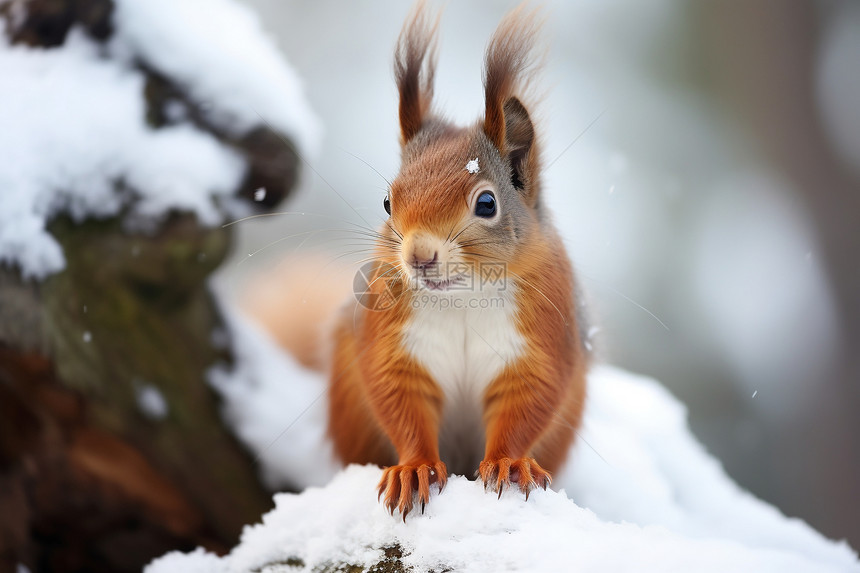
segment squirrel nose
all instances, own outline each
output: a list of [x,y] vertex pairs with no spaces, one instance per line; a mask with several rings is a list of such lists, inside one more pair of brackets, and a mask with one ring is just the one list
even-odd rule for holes
[[428,267],[436,263],[438,259],[438,252],[433,250],[432,258],[428,258],[428,254],[420,254],[413,252],[412,258],[410,262],[411,266],[417,270],[424,270]]

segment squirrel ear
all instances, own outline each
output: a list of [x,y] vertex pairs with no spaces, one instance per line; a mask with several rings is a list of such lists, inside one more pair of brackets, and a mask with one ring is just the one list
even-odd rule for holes
[[539,183],[539,151],[535,135],[535,129],[529,114],[519,97],[528,92],[530,81],[540,66],[535,56],[535,47],[539,39],[541,21],[536,10],[526,10],[526,4],[522,4],[503,19],[488,45],[484,70],[485,110],[483,131],[499,152],[510,163],[512,183],[526,198],[529,203],[535,204]]
[[505,127],[504,134],[504,147],[507,151],[507,158],[511,167],[511,181],[514,187],[521,191],[529,192],[532,179],[530,169],[530,157],[535,138],[535,130],[527,110],[518,98],[510,97],[503,106]]
[[404,145],[417,134],[430,110],[433,93],[433,82],[435,70],[436,33],[439,20],[438,15],[432,23],[428,16],[424,0],[417,2],[406,21],[397,42],[394,67],[396,83],[399,93],[399,117],[401,133],[401,144]]

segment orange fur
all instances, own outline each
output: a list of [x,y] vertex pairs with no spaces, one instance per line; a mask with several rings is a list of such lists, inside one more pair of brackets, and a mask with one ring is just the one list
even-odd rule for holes
[[[537,473],[541,474],[541,465],[550,473],[557,470],[564,461],[580,419],[584,402],[586,357],[576,328],[571,328],[575,320],[571,291],[573,282],[570,266],[566,256],[558,252],[558,246],[535,241],[521,258],[512,265],[512,272],[532,284],[534,288],[521,291],[519,328],[529,342],[529,350],[523,359],[509,366],[487,390],[485,398],[485,423],[487,427],[486,455],[479,472],[486,485],[494,482],[499,489],[508,481],[497,466],[507,460],[535,465],[535,457],[541,461]],[[525,468],[519,486],[526,492],[531,479]],[[557,300],[560,304],[549,305],[545,299]]]
[[[395,74],[400,94],[402,166],[389,191],[391,217],[379,230],[375,259],[391,266],[379,268],[370,283],[371,294],[382,295],[394,284],[397,296],[389,309],[371,310],[354,301],[342,309],[332,336],[328,432],[343,463],[375,463],[386,467],[377,490],[389,512],[400,511],[404,519],[418,501],[422,508],[429,501],[431,484],[445,485],[449,460],[440,459],[440,434],[457,394],[451,387],[461,383],[470,388],[470,380],[440,380],[433,376],[447,360],[466,363],[476,357],[488,361],[486,381],[474,382],[485,436],[482,461],[473,469],[487,487],[499,492],[513,484],[527,495],[535,487],[546,487],[565,459],[581,419],[588,362],[577,305],[575,283],[569,259],[540,201],[540,145],[524,95],[532,67],[530,50],[539,33],[534,14],[518,8],[503,21],[488,48],[485,81],[486,116],[472,127],[455,127],[433,115],[431,108],[434,32],[421,2],[400,33],[395,61]],[[503,262],[512,286],[506,308],[485,311],[501,313],[493,324],[512,330],[497,338],[513,359],[465,347],[482,344],[483,334],[463,325],[470,314],[454,315],[464,320],[451,325],[452,335],[465,336],[461,356],[435,356],[417,352],[414,341],[426,330],[414,305],[422,294],[407,285],[407,277],[427,283],[429,265],[419,266],[418,260],[471,264],[473,278],[491,272],[478,264]],[[499,206],[494,215],[485,217],[476,211],[476,191],[489,190]],[[481,169],[472,173],[463,166],[477,156]],[[477,371],[457,366],[454,376],[469,376]],[[450,344],[444,332],[437,345]]]
[[[424,58],[435,42],[421,3],[406,24],[398,42],[395,72],[400,93],[400,112],[403,165],[389,192],[391,218],[382,229],[377,258],[406,273],[408,262],[420,246],[422,259],[429,259],[433,244],[441,245],[433,257],[475,262],[505,255],[504,260],[517,284],[515,329],[525,342],[525,352],[490,381],[483,395],[483,422],[486,433],[484,459],[476,469],[485,486],[500,491],[512,482],[527,494],[534,487],[545,487],[564,460],[581,417],[588,359],[580,338],[571,267],[561,243],[551,226],[537,214],[540,185],[540,149],[530,115],[522,100],[532,67],[530,49],[538,34],[535,15],[518,8],[503,21],[488,48],[485,82],[486,109],[483,122],[472,128],[458,128],[436,119],[430,111],[432,84],[418,81],[423,68],[431,81],[434,63]],[[405,288],[392,309],[376,312],[358,306],[341,316],[332,378],[329,429],[337,452],[344,461],[390,463],[392,449],[398,461],[386,469],[378,488],[387,508],[406,516],[415,501],[428,502],[430,483],[445,484],[446,474],[438,443],[441,419],[446,397],[439,383],[405,346],[404,333],[413,316],[414,293]],[[519,190],[526,214],[497,224],[514,237],[515,248],[504,242],[496,249],[481,241],[481,230],[469,231],[470,191],[481,179],[462,168],[465,160],[481,153],[508,166],[512,184]],[[455,231],[467,248],[443,249]],[[379,276],[371,287],[381,294],[389,277]],[[496,149],[488,155],[481,142],[484,136]]]

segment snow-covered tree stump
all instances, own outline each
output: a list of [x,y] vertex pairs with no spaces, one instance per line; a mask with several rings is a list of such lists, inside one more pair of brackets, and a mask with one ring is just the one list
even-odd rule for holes
[[213,367],[231,365],[230,335],[206,281],[227,255],[232,233],[221,222],[277,205],[294,187],[300,161],[296,149],[312,148],[316,123],[291,72],[248,11],[228,1],[214,3],[203,21],[186,2],[114,0],[14,0],[0,3],[0,64],[5,85],[0,96],[0,284],[0,571],[13,571],[21,564],[34,571],[139,571],[146,562],[168,550],[204,546],[216,551],[233,546],[243,524],[255,521],[271,504],[251,457],[222,422],[220,398],[206,380]]

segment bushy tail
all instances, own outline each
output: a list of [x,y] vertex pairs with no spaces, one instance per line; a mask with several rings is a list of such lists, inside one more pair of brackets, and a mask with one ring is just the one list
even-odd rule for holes
[[279,345],[306,367],[324,372],[330,365],[329,352],[331,344],[331,330],[339,308],[351,297],[352,269],[331,264],[332,255],[314,254],[303,254],[286,259],[275,269],[262,274],[254,280],[241,297],[239,303],[241,309],[268,332]]

